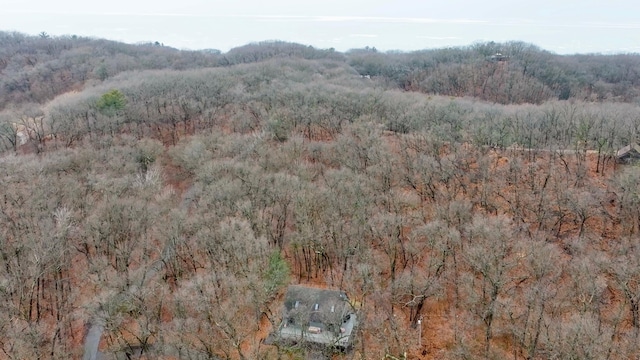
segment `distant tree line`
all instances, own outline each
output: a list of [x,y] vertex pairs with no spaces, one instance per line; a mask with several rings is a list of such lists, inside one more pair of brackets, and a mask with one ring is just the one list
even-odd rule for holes
[[[436,95],[472,97],[501,104],[541,103],[545,101],[573,99],[592,102],[634,102],[640,93],[640,56],[633,54],[606,55],[594,54],[570,55],[557,55],[523,42],[477,43],[469,46],[408,52],[380,52],[373,48],[355,49],[342,53],[329,49],[319,49],[299,44],[280,41],[268,41],[241,46],[224,53],[209,50],[197,51],[183,51],[153,44],[130,45],[107,40],[70,36],[28,36],[20,33],[0,32],[0,103],[0,109],[24,103],[44,103],[65,92],[80,90],[86,82],[101,82],[122,72],[155,69],[179,70],[260,62],[274,58],[298,58],[312,60],[322,59],[345,63],[362,76],[383,78],[390,87]],[[500,62],[494,56],[501,53]]]

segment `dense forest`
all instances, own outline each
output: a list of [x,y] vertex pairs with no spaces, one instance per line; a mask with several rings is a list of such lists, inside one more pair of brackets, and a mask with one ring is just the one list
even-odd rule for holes
[[[640,55],[557,55],[523,42],[479,43],[465,47],[406,52],[378,52],[374,47],[343,52],[277,41],[244,45],[228,52],[175,50],[158,43],[131,45],[107,40],[0,32],[0,346],[0,359],[91,359],[96,348],[105,359],[301,359],[318,357],[340,359],[628,359],[640,355],[640,170],[637,166],[617,163],[615,151],[640,139]],[[297,344],[266,345],[262,340],[280,324],[283,294],[289,283],[345,290],[358,306],[359,325],[353,349],[344,353]]]

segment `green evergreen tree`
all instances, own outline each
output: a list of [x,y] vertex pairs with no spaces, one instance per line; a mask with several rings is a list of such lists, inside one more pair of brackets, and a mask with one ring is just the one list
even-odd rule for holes
[[102,95],[96,104],[97,109],[102,113],[106,115],[111,116],[116,115],[119,111],[123,110],[126,105],[126,97],[120,90],[114,89]]

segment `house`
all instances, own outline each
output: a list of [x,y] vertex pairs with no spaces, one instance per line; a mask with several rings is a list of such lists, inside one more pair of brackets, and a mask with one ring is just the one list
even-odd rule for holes
[[509,57],[502,54],[498,52],[498,53],[495,54],[490,56],[490,61],[497,62],[501,62],[509,60]]
[[299,343],[297,342],[306,342],[326,346],[334,347],[345,350],[352,346],[354,331],[357,325],[356,311],[350,302],[345,292],[337,290],[321,289],[297,285],[293,285],[288,288],[285,298],[282,321],[281,325],[275,334],[275,341]]
[[618,150],[616,154],[616,162],[626,164],[632,163],[636,162],[640,160],[640,145],[636,143],[624,147]]

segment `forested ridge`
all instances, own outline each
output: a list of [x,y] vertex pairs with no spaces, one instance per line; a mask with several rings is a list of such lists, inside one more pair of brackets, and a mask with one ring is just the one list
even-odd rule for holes
[[[154,44],[129,45],[100,39],[37,36],[0,32],[0,220],[0,359],[65,359],[86,357],[86,336],[98,323],[101,329],[99,351],[107,358],[226,359],[297,359],[316,356],[350,359],[412,358],[427,359],[627,359],[640,355],[640,207],[638,166],[615,163],[616,150],[639,140],[639,55],[556,55],[526,43],[479,43],[465,47],[407,52],[380,52],[372,48],[337,51],[277,41],[251,44],[228,51],[183,51]],[[345,353],[299,345],[266,345],[261,341],[279,325],[285,286],[298,283],[344,290],[358,306],[359,324],[353,349]]]

